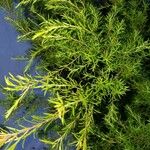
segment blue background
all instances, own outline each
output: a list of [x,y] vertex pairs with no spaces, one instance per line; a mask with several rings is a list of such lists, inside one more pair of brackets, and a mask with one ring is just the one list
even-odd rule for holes
[[[23,56],[28,49],[30,48],[30,44],[29,43],[17,42],[17,38],[18,34],[12,26],[4,19],[6,14],[5,13],[5,12],[1,10],[0,13],[0,84],[4,84],[4,76],[7,76],[9,72],[10,72],[15,75],[17,74],[21,74],[23,73],[23,69],[26,63],[25,61],[16,61],[12,59],[18,56]],[[47,149],[44,144],[41,143],[37,140],[39,139],[34,139],[33,136],[31,136],[26,140],[25,145],[25,150],[45,150]],[[3,118],[4,112],[4,108],[0,107],[0,125],[2,125],[4,120]],[[7,124],[9,127],[9,125],[12,127],[16,127],[17,125],[12,118]],[[20,110],[19,115],[14,116],[17,118],[22,116],[24,112],[24,110]],[[22,150],[21,144],[19,144],[16,149],[17,150]],[[1,93],[0,92],[0,97],[2,101],[4,96]]]

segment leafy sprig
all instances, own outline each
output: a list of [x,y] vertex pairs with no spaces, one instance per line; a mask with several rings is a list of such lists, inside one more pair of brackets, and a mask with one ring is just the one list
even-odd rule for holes
[[[69,141],[77,150],[98,149],[100,148],[105,149],[113,149],[115,143],[118,149],[130,149],[135,147],[133,143],[128,141],[127,134],[133,129],[140,128],[144,125],[140,116],[134,115],[136,114],[131,108],[125,106],[132,100],[138,103],[140,95],[140,91],[149,95],[149,86],[140,83],[149,83],[149,78],[143,79],[142,66],[144,58],[149,57],[150,42],[143,37],[144,25],[146,22],[148,4],[143,0],[138,3],[134,0],[130,2],[122,0],[111,1],[110,7],[107,7],[108,11],[104,17],[103,13],[106,9],[104,6],[100,9],[94,6],[91,1],[77,0],[21,0],[17,7],[31,14],[21,19],[11,20],[20,33],[20,40],[30,40],[33,46],[28,54],[29,62],[25,69],[25,75],[14,76],[11,74],[5,78],[6,85],[5,90],[15,92],[19,94],[19,98],[15,100],[11,107],[6,113],[5,118],[8,119],[14,111],[18,109],[20,105],[23,105],[33,89],[39,89],[44,92],[44,96],[48,95],[47,99],[49,103],[48,107],[48,111],[45,115],[45,117],[41,116],[33,117],[33,125],[30,127],[24,127],[20,130],[13,131],[10,133],[3,131],[0,135],[2,143],[1,146],[12,141],[15,143],[6,147],[14,149],[16,145],[20,140],[25,138],[32,133],[37,133],[40,128],[44,128],[46,133],[49,128],[56,133],[56,137],[42,137],[41,141],[50,145],[51,149],[63,149],[65,141],[71,136],[72,137]],[[29,75],[29,70],[36,59],[40,60],[38,65],[40,72],[34,76]],[[94,147],[93,140],[98,144]],[[142,17],[142,22],[137,20]],[[133,95],[129,93],[135,92]]]

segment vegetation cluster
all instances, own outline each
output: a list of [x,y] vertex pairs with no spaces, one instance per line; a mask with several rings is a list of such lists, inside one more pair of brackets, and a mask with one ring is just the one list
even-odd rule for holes
[[[40,100],[46,99],[48,103],[47,108],[45,113],[38,115],[32,115],[32,120],[26,120],[31,123],[28,127],[20,124],[21,128],[17,129],[7,127],[8,130],[1,128],[0,139],[0,146],[8,150],[14,150],[20,141],[24,142],[29,135],[33,134],[46,144],[49,145],[49,149],[60,150],[68,150],[72,149],[81,150],[149,150],[150,148],[150,82],[150,53],[149,28],[148,24],[150,19],[148,15],[150,10],[149,3],[145,0],[110,0],[98,2],[90,0],[19,0],[17,7],[13,10],[13,3],[8,3],[5,7],[12,11],[8,20],[13,24],[20,34],[18,40],[31,42],[32,47],[23,58],[28,58],[28,63],[24,70],[24,75],[19,75],[15,76],[11,74],[5,78],[6,85],[3,87],[3,91],[8,96],[6,100],[11,106],[6,110],[5,117],[7,121],[20,107],[25,105],[30,108],[37,98],[34,94],[35,90],[40,90],[43,96]],[[36,61],[35,67],[36,75],[33,76],[29,73]],[[4,7],[3,0],[0,5]]]

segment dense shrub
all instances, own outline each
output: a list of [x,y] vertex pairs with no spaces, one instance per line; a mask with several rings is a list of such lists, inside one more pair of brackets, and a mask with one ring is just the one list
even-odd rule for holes
[[[121,0],[104,1],[98,5],[89,0],[21,0],[16,11],[17,19],[13,18],[9,19],[20,33],[19,40],[29,40],[32,44],[32,49],[30,49],[26,56],[29,60],[24,72],[24,76],[13,76],[12,74],[5,78],[6,84],[4,90],[15,94],[20,93],[19,98],[15,100],[10,108],[6,111],[5,118],[8,119],[14,111],[19,109],[20,105],[24,105],[26,101],[35,88],[45,92],[43,96],[47,94],[51,96],[46,97],[49,103],[49,107],[48,112],[40,116],[34,116],[30,127],[24,127],[19,130],[14,130],[10,128],[10,132],[2,130],[0,137],[0,144],[3,145],[7,143],[11,143],[7,149],[15,149],[16,144],[22,139],[26,139],[29,134],[38,133],[42,128],[44,131],[44,135],[38,134],[41,141],[50,145],[50,149],[70,149],[72,145],[78,150],[83,150],[92,149],[96,150],[103,149],[113,149],[117,150],[126,149],[132,150],[142,149],[148,150],[150,147],[148,142],[150,138],[149,131],[149,119],[150,95],[149,97],[150,82],[148,66],[144,66],[149,59],[150,51],[149,53],[150,45],[147,34],[148,8],[147,2],[143,0],[133,0],[129,1]],[[38,73],[34,76],[29,75],[33,62],[38,60],[35,69]],[[48,132],[55,132],[54,136],[49,135]],[[17,11],[22,12],[24,13],[17,13]]]

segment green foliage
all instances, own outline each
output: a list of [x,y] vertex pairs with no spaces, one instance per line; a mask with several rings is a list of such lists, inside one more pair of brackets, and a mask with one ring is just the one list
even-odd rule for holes
[[149,125],[145,125],[140,128],[136,128],[130,131],[132,132],[128,135],[131,136],[130,139],[131,144],[134,145],[134,149],[138,150],[142,149],[147,150],[150,148],[149,139],[150,141],[150,135],[149,130],[150,132],[149,128],[150,130],[150,125],[148,124]]
[[[39,116],[33,116],[30,127],[23,127],[19,130],[10,128],[10,132],[2,130],[0,136],[0,145],[8,144],[6,149],[15,149],[16,145],[23,139],[24,140],[33,133],[38,133],[39,129],[44,129],[44,135],[40,137],[41,141],[50,145],[50,149],[68,149],[73,145],[78,150],[86,150],[91,149],[95,150],[104,149],[111,149],[118,150],[125,149],[132,150],[143,149],[147,150],[150,147],[148,143],[150,137],[149,132],[145,135],[149,128],[149,124],[145,125],[149,118],[141,119],[142,115],[138,108],[142,104],[148,104],[150,107],[149,98],[149,79],[143,69],[143,65],[144,59],[148,58],[150,54],[150,45],[149,40],[144,38],[145,26],[147,19],[147,14],[148,4],[143,0],[138,1],[134,0],[128,1],[122,0],[110,1],[108,5],[97,8],[91,1],[79,0],[20,0],[16,10],[29,13],[22,18],[23,13],[16,19],[8,18],[20,33],[19,40],[29,40],[32,44],[32,49],[27,53],[28,64],[25,68],[23,76],[14,76],[11,74],[5,78],[6,85],[3,90],[17,94],[19,94],[17,99],[15,99],[11,107],[6,111],[5,118],[8,119],[20,106],[25,104],[28,98],[36,88],[44,92],[43,97],[47,95],[48,107],[46,114]],[[37,75],[33,76],[29,75],[30,69],[34,61],[40,60],[36,67]],[[48,131],[53,131],[56,136],[47,136]],[[63,144],[67,141],[67,147]],[[103,14],[107,9],[107,14]],[[136,142],[138,138],[140,142]]]
[[0,7],[6,9],[6,10],[11,11],[13,9],[13,5],[12,0],[0,0]]

